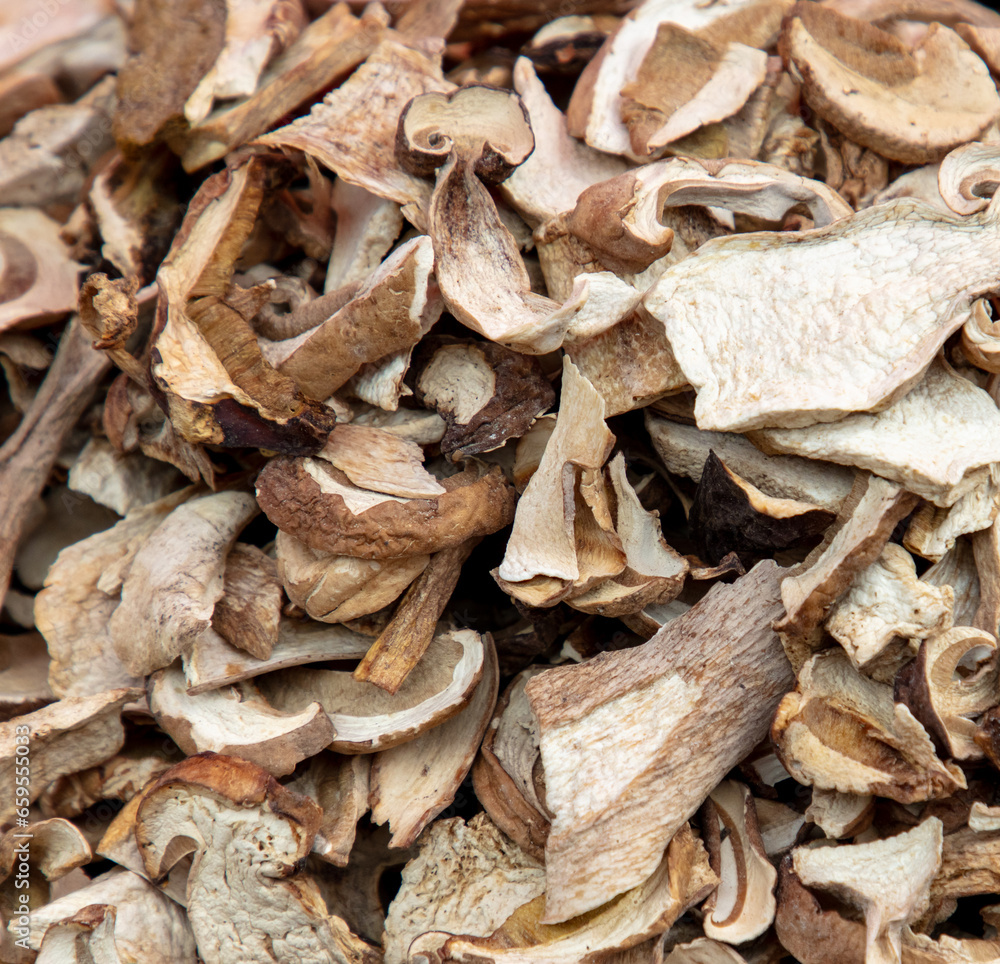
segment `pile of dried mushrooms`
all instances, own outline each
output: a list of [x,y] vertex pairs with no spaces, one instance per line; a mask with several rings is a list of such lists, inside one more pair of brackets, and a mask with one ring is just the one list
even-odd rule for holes
[[6,0],[0,13],[0,955],[5,964],[445,964],[891,964],[1000,962],[1000,94],[1000,14],[969,0],[385,0]]

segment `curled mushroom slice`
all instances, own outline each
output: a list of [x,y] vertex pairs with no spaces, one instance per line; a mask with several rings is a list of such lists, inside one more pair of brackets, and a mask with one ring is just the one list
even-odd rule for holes
[[704,806],[704,830],[712,868],[719,877],[719,886],[703,905],[705,936],[732,944],[743,943],[761,935],[773,922],[776,906],[773,892],[778,875],[767,857],[758,828],[754,801],[747,787],[734,781],[724,781],[713,790]]
[[927,903],[931,882],[941,863],[943,833],[941,821],[931,816],[913,829],[890,838],[861,844],[811,848],[801,847],[793,851],[792,862],[795,873],[804,884],[832,892],[864,914],[866,929],[866,964],[887,964],[900,961],[902,928],[919,915]]
[[940,761],[928,733],[904,704],[893,704],[892,688],[860,675],[841,650],[828,650],[813,656],[800,670],[797,687],[782,700],[771,727],[771,736],[785,769],[800,783],[857,795],[875,794],[905,803],[943,798],[966,786],[964,775],[955,764]]
[[929,29],[915,52],[891,34],[825,7],[798,2],[784,28],[779,49],[802,86],[805,99],[815,111],[855,141],[892,160],[918,164],[937,160],[953,147],[976,138],[1000,113],[1000,102],[986,66],[954,31],[938,24]]
[[962,346],[963,352],[970,362],[983,370],[995,373],[1000,372],[1000,331],[993,316],[992,303],[987,299],[980,299],[973,304],[970,317],[962,329]]
[[960,214],[973,214],[986,208],[1000,183],[1000,150],[997,146],[973,142],[959,147],[949,153],[942,161],[938,169],[938,185],[941,196],[952,210]]
[[494,532],[512,521],[515,495],[498,467],[488,468],[480,463],[471,463],[461,472],[441,481],[446,493],[434,499],[412,499],[375,493],[354,486],[345,475],[324,460],[277,458],[271,460],[257,477],[257,497],[261,508],[276,526],[316,550],[366,559],[384,560],[424,554],[459,545],[470,538]]
[[905,703],[942,749],[954,759],[973,760],[981,758],[982,751],[975,741],[977,727],[974,719],[995,705],[999,668],[996,657],[996,640],[993,635],[970,627],[953,627],[924,640],[915,659],[898,673],[895,685],[895,698]]
[[889,646],[895,636],[914,637],[920,640],[951,627],[954,593],[950,587],[937,588],[918,579],[913,558],[900,546],[889,542],[883,549],[878,559],[856,576],[847,592],[833,604],[825,624],[827,631],[842,645],[855,666],[861,668],[872,661]]
[[297,712],[282,712],[268,705],[250,682],[245,681],[228,688],[213,690],[192,697],[187,693],[185,675],[179,667],[170,667],[152,676],[149,697],[150,709],[159,724],[188,755],[211,750],[248,760],[279,776],[291,773],[299,762],[318,752],[333,741],[334,729],[322,706],[315,702]]
[[292,669],[271,673],[261,678],[260,687],[272,706],[290,713],[300,712],[315,700],[325,708],[337,732],[329,747],[343,753],[365,753],[398,745],[454,716],[466,705],[482,675],[485,655],[481,636],[470,630],[454,630],[436,636],[419,662],[395,694],[390,694],[371,683],[359,681],[348,671]]
[[322,817],[319,807],[309,799],[280,786],[265,770],[245,761],[213,754],[192,757],[165,772],[145,795],[137,815],[135,834],[148,876],[160,881],[180,858],[192,852],[196,856],[187,881],[187,912],[204,964],[236,964],[247,960],[292,959],[308,964],[347,960],[373,964],[378,958],[375,950],[351,933],[344,921],[328,912],[316,882],[307,874],[298,872],[309,852]]

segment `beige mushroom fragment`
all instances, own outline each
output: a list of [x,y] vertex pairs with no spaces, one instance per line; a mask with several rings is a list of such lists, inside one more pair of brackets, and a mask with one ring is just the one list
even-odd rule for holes
[[283,712],[270,706],[252,683],[245,681],[227,688],[214,689],[191,697],[187,692],[185,676],[180,667],[170,667],[153,675],[150,680],[149,701],[150,709],[162,729],[189,755],[210,751],[247,760],[278,776],[290,774],[298,764],[333,742],[335,731],[330,719],[319,703],[313,702],[299,712]]
[[841,792],[813,786],[810,803],[806,811],[805,818],[820,828],[828,839],[839,839],[856,836],[870,825],[874,814],[874,797],[867,794],[863,795]]
[[860,844],[813,848],[799,847],[794,852],[792,861],[795,872],[804,884],[832,892],[864,914],[866,929],[865,964],[886,964],[900,960],[902,928],[919,915],[927,904],[931,881],[941,862],[943,832],[941,821],[931,816],[914,829],[891,838]]
[[907,803],[943,798],[966,786],[965,776],[957,765],[940,761],[927,731],[905,704],[894,704],[892,687],[861,676],[841,650],[833,649],[814,655],[800,670],[797,687],[783,698],[772,723],[771,736],[784,767],[799,783],[856,795],[876,795]]
[[281,586],[274,561],[257,547],[237,542],[226,557],[223,594],[216,603],[212,616],[212,629],[231,645],[247,652],[259,659],[268,659],[278,641],[282,599]]
[[168,665],[178,656],[190,652],[197,638],[210,627],[215,606],[224,593],[225,558],[241,529],[259,512],[252,495],[233,491],[204,496],[183,504],[172,511],[149,536],[134,557],[121,585],[122,601],[111,617],[110,627],[115,653],[129,671],[141,676]]
[[990,303],[987,299],[980,299],[973,304],[971,317],[962,328],[962,350],[971,363],[991,373],[1000,372],[1000,331],[996,327]]
[[298,871],[309,852],[322,817],[319,807],[307,798],[281,787],[262,769],[244,761],[209,753],[189,758],[163,774],[146,794],[138,811],[135,835],[150,880],[162,880],[179,859],[192,852],[196,857],[187,880],[187,914],[204,964],[242,964],[248,960],[292,958],[305,964],[327,964],[330,960],[372,964],[379,959],[376,951],[350,931],[343,920],[329,912],[314,878]]

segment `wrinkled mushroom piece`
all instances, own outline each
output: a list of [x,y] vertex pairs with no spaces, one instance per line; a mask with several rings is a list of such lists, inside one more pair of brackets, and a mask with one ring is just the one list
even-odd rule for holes
[[315,550],[365,559],[386,560],[429,553],[453,547],[469,539],[496,531],[509,523],[514,511],[514,492],[497,466],[489,470],[481,463],[469,463],[464,471],[440,481],[447,492],[435,499],[412,499],[376,493],[353,486],[345,475],[324,460],[273,458],[257,477],[257,497],[261,508],[275,525]]
[[259,549],[248,544],[238,543],[230,550],[225,562],[223,595],[217,600],[212,616],[212,628],[230,644],[260,659],[268,659],[278,641],[282,599],[281,586],[274,561]]
[[805,813],[806,819],[820,828],[828,839],[841,839],[857,835],[870,825],[874,814],[874,798],[870,795],[863,795],[844,793],[813,786],[810,803]]
[[122,516],[164,497],[177,488],[179,473],[172,472],[162,464],[139,453],[119,453],[109,441],[95,437],[89,440],[70,469],[68,485],[71,490],[86,495]]
[[484,656],[483,675],[467,705],[454,717],[402,745],[380,751],[372,761],[370,800],[373,822],[380,825],[388,823],[392,833],[389,847],[407,849],[439,813],[452,803],[460,785],[468,773],[496,704],[499,676],[496,654],[491,638],[484,637]]
[[937,756],[930,736],[906,705],[893,703],[892,688],[860,675],[841,650],[828,650],[811,657],[800,671],[796,689],[783,697],[770,731],[780,759],[789,774],[802,784],[859,795],[873,794],[906,803],[943,798],[966,786],[964,774],[955,764],[942,762]]
[[896,636],[922,639],[950,628],[953,617],[954,591],[947,587],[937,588],[918,580],[913,558],[900,546],[889,542],[883,549],[878,559],[854,578],[848,591],[833,604],[825,624],[826,630],[844,647],[854,666],[860,669],[880,655]]
[[[995,286],[990,246],[1000,238],[993,208],[968,217],[939,213],[915,201],[904,199],[866,209],[809,232],[759,232],[708,241],[689,257],[669,267],[645,297],[643,306],[661,321],[680,368],[697,393],[695,416],[700,429],[739,431],[763,427],[791,429],[888,406],[915,385],[949,335],[967,322],[972,302]],[[856,283],[832,294],[815,282],[815,264],[826,263]],[[889,333],[879,321],[888,311],[898,320]],[[900,254],[900,261],[884,262],[884,244]],[[781,379],[771,379],[768,358],[784,373]],[[736,365],[736,358],[758,357],[759,365]],[[763,306],[759,295],[763,285],[773,294]],[[726,337],[720,337],[720,317]]]
[[804,97],[811,108],[855,141],[892,160],[918,164],[938,160],[952,148],[976,138],[1000,113],[1000,98],[984,64],[955,32],[939,24],[930,28],[914,52],[890,34],[827,7],[798,2],[785,25],[779,49],[802,88]]
[[211,626],[213,609],[224,592],[225,559],[239,532],[259,510],[251,495],[233,491],[211,494],[183,504],[172,511],[149,536],[133,558],[121,587],[122,601],[111,617],[110,630],[116,655],[130,672],[142,676],[169,664],[180,654],[189,653],[198,637]]
[[371,683],[358,681],[349,671],[290,669],[267,674],[258,681],[265,697],[275,708],[290,713],[299,712],[315,700],[324,707],[337,732],[329,747],[341,753],[366,753],[398,745],[453,717],[467,704],[482,675],[485,655],[481,636],[470,630],[453,630],[436,636],[413,671],[395,694],[390,694]]
[[905,703],[947,756],[960,760],[981,759],[982,751],[975,741],[977,727],[974,719],[996,704],[999,667],[996,658],[996,638],[982,630],[961,626],[934,634],[922,642],[916,658],[898,673],[895,685],[895,698]]
[[830,891],[864,914],[866,929],[865,964],[886,964],[900,960],[902,928],[919,915],[927,903],[931,882],[941,863],[943,833],[941,821],[931,816],[913,829],[890,838],[866,843],[833,847],[797,848],[791,857],[795,873],[804,884]]
[[178,667],[170,667],[151,676],[149,696],[150,709],[162,729],[188,754],[211,751],[248,760],[278,776],[291,773],[299,762],[315,754],[333,741],[335,729],[321,705],[315,701],[298,712],[283,712],[268,705],[252,683],[245,681],[228,688],[222,688],[189,696],[183,671]]
[[766,854],[757,823],[754,800],[747,787],[735,781],[723,781],[712,792],[704,805],[704,831],[712,868],[719,878],[719,885],[703,905],[705,936],[732,944],[740,944],[760,936],[773,922],[776,906],[773,893],[777,874]]
[[958,539],[953,547],[944,554],[941,559],[929,568],[921,577],[922,581],[939,588],[947,586],[952,589],[954,598],[953,611],[953,623],[959,626],[976,626],[975,618],[980,602],[980,585],[973,548],[968,539]]
[[314,802],[278,785],[266,771],[246,761],[210,754],[192,757],[165,772],[146,794],[138,811],[135,834],[147,873],[152,880],[161,880],[179,859],[189,853],[196,854],[187,883],[187,914],[204,964],[237,964],[248,960],[293,958],[306,964],[318,964],[332,960],[350,960],[374,964],[377,958],[373,949],[351,933],[344,921],[328,912],[317,885],[308,874],[297,873],[309,852],[323,814]]

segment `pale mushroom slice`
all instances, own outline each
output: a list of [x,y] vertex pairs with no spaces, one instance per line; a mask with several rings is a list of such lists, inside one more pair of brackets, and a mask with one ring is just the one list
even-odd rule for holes
[[498,466],[491,469],[479,462],[469,462],[463,471],[441,480],[446,493],[434,499],[413,499],[370,492],[353,485],[346,476],[323,459],[293,459],[280,456],[269,461],[257,478],[257,499],[262,510],[275,525],[315,550],[366,559],[384,560],[430,553],[459,545],[469,539],[496,531],[512,521],[514,510],[514,492]]
[[162,880],[179,859],[192,852],[195,856],[187,882],[187,914],[204,964],[231,964],[260,959],[292,959],[308,964],[347,960],[373,964],[379,959],[374,949],[350,932],[343,920],[329,913],[313,877],[298,872],[311,848],[322,814],[319,807],[307,798],[281,787],[265,770],[245,761],[209,753],[190,758],[165,772],[147,792],[138,811],[135,834],[149,879]]
[[980,299],[973,304],[971,316],[962,328],[962,349],[965,356],[971,363],[984,370],[993,373],[1000,372],[1000,330],[997,329],[990,302],[986,299]]
[[304,770],[286,785],[289,789],[309,797],[322,808],[323,816],[312,845],[312,853],[335,866],[342,867],[347,865],[355,839],[358,822],[368,809],[371,761],[372,757],[367,755],[345,756],[329,753],[321,753],[311,758]]
[[[913,388],[949,335],[967,322],[972,302],[996,286],[991,245],[999,237],[992,209],[965,217],[941,213],[906,198],[864,210],[819,229],[802,232],[765,232],[712,239],[687,258],[669,267],[645,297],[644,306],[661,321],[680,368],[697,393],[695,415],[700,429],[743,431],[756,428],[797,428],[887,406]],[[824,262],[856,283],[832,293],[815,281],[815,264]],[[898,320],[890,335],[878,321],[887,311]],[[881,254],[887,244],[900,255],[899,260],[887,264]],[[773,296],[762,306],[759,295],[762,285],[772,286]],[[771,379],[767,358],[784,371],[782,379]],[[733,365],[736,358],[758,357],[759,366]],[[724,318],[725,339],[719,337],[718,318]]]
[[996,145],[973,142],[957,147],[944,158],[938,168],[938,185],[941,197],[954,212],[961,214],[973,214],[986,208],[1000,183],[1000,150]]
[[283,712],[270,706],[249,681],[190,696],[183,671],[179,666],[158,671],[150,678],[149,701],[150,709],[161,728],[188,754],[212,751],[248,760],[279,776],[291,773],[299,762],[313,755],[331,743],[335,732],[330,720],[319,703],[314,702],[297,712]]
[[592,956],[603,960],[619,961],[616,955],[667,929],[689,908],[701,900],[716,886],[718,879],[711,869],[704,848],[686,823],[671,840],[658,867],[646,881],[595,911],[555,927],[543,923],[544,901],[539,897],[520,907],[491,935],[480,938],[430,932],[419,937],[410,944],[410,960],[415,964],[430,964],[443,955],[453,960],[479,959],[495,964],[573,964]]
[[435,822],[421,840],[417,855],[402,869],[402,887],[389,907],[385,922],[385,964],[405,964],[412,959],[410,952],[412,941],[427,932],[442,931],[485,937],[492,933],[520,907],[537,898],[545,890],[545,870],[541,863],[524,853],[493,825],[486,814],[479,814],[467,823],[459,817]]
[[916,918],[927,905],[931,882],[941,863],[943,832],[941,821],[932,816],[913,829],[890,838],[866,843],[833,847],[797,848],[792,854],[792,866],[803,884],[830,891],[864,914],[866,929],[865,964],[887,964],[900,961],[902,929],[910,921]]
[[344,754],[367,753],[396,746],[453,717],[467,704],[482,675],[485,655],[481,636],[470,630],[453,630],[436,636],[413,671],[395,694],[390,694],[371,683],[358,681],[349,671],[290,669],[267,674],[258,681],[264,695],[275,708],[291,713],[299,712],[315,700],[323,706],[337,731],[329,747]]
[[979,592],[979,604],[970,624],[996,635],[1000,626],[1000,585],[997,581],[1000,576],[1000,522],[995,520],[991,526],[975,534],[972,539],[973,555],[978,576]]
[[869,794],[859,794],[845,793],[813,786],[810,803],[805,812],[805,818],[820,828],[828,839],[841,839],[859,834],[870,825],[874,815],[874,797]]
[[68,488],[89,496],[97,503],[108,507],[122,516],[166,496],[177,488],[179,473],[174,473],[158,462],[139,453],[120,453],[108,440],[95,437],[89,440],[70,469]]
[[986,66],[954,31],[940,25],[931,26],[914,52],[893,35],[825,7],[798,2],[785,25],[779,49],[802,88],[804,98],[815,111],[856,142],[892,160],[918,164],[938,160],[952,148],[976,138],[1000,113],[1000,100]]
[[330,204],[337,217],[336,228],[324,288],[325,295],[345,285],[364,282],[386,257],[402,229],[403,219],[399,204],[380,197],[342,178],[337,178],[331,191]]
[[[128,870],[114,869],[96,878],[88,885],[33,911],[30,917],[30,946],[40,951],[38,960],[84,964],[92,960],[116,964],[139,960],[153,964],[194,964],[198,959],[194,933],[182,908],[142,877]],[[78,940],[72,933],[72,923],[80,924],[80,936],[85,947],[89,944],[89,953],[83,951],[78,958],[64,957],[58,951],[70,949]],[[103,935],[97,928],[103,921],[107,921]],[[114,953],[114,957],[104,957],[103,953]]]
[[705,936],[731,944],[742,944],[762,935],[773,922],[776,907],[774,892],[777,873],[767,856],[757,823],[755,803],[747,786],[728,779],[719,784],[710,794],[704,805],[703,828],[712,868],[719,878],[719,885],[703,905]]
[[992,832],[1000,830],[1000,807],[990,807],[979,801],[974,801],[969,811],[968,825],[971,830],[978,832]]
[[594,908],[645,880],[658,865],[665,843],[697,809],[714,786],[763,738],[778,702],[792,680],[791,669],[770,624],[779,610],[780,570],[769,560],[729,585],[716,584],[702,600],[642,646],[603,655],[584,664],[552,669],[532,679],[525,688],[540,730],[546,805],[554,816],[546,847],[546,903],[544,923],[563,921]]
[[380,825],[387,823],[392,831],[391,848],[408,848],[437,815],[454,801],[459,787],[470,769],[496,704],[499,676],[496,653],[491,639],[484,637],[484,658],[483,675],[467,705],[455,716],[405,744],[380,751],[372,760],[370,784],[370,803],[373,822]]
[[675,944],[668,955],[663,958],[664,964],[746,964],[746,960],[740,954],[727,944],[705,938],[698,938],[693,941]]
[[278,640],[267,659],[261,660],[232,646],[210,628],[196,640],[192,652],[182,660],[187,684],[187,694],[193,695],[230,685],[277,670],[309,663],[339,660],[357,660],[364,655],[371,643],[369,638],[344,627],[284,618],[279,625]]
[[225,559],[240,530],[259,512],[256,503],[250,494],[232,491],[204,496],[178,506],[152,532],[132,560],[121,586],[122,601],[111,616],[110,631],[116,655],[130,673],[141,676],[167,665],[184,652],[189,652],[198,636],[210,627],[215,604],[223,596]]
[[648,409],[645,416],[647,430],[658,454],[669,471],[699,482],[711,450],[733,472],[769,496],[813,504],[825,509],[836,512],[850,492],[856,474],[849,469],[796,456],[769,455],[759,450],[742,435],[707,431],[663,417]]
[[874,476],[859,475],[849,495],[841,505],[836,522],[826,531],[823,542],[811,552],[802,565],[783,580],[780,591],[786,614],[774,624],[790,657],[798,670],[810,652],[818,648],[819,627],[833,604],[850,586],[856,574],[871,564],[881,553],[897,522],[908,514],[917,502],[917,497],[892,483]]
[[527,681],[545,669],[537,666],[528,668],[517,675],[497,702],[492,719],[486,729],[478,755],[472,769],[473,786],[477,797],[494,823],[526,852],[540,861],[544,860],[544,846],[550,827],[550,815],[543,804],[544,790],[540,756],[538,725],[524,691]]
[[327,623],[342,623],[380,610],[398,598],[426,567],[431,557],[427,554],[406,556],[399,559],[371,560],[327,553],[313,549],[286,532],[279,530],[276,540],[276,560],[279,574],[289,598],[312,618]]
[[825,624],[826,631],[842,645],[855,667],[861,669],[881,654],[896,636],[923,639],[950,628],[953,620],[954,591],[948,586],[937,588],[918,579],[913,558],[899,545],[888,543],[878,559],[854,577],[850,587],[832,606]]
[[223,593],[216,603],[212,615],[212,629],[231,645],[263,661],[270,656],[279,637],[282,597],[281,586],[274,561],[257,547],[238,542],[230,550],[225,561]]
[[[124,744],[125,735],[120,717],[122,706],[141,695],[142,689],[120,688],[86,697],[72,697],[58,701],[33,712],[0,724],[0,774],[6,781],[0,793],[0,823],[5,823],[15,817],[28,818],[28,804],[39,798],[47,785],[61,776],[101,763],[115,754]],[[15,772],[26,751],[30,759],[31,777],[26,797],[15,781]]]
[[967,785],[963,773],[956,764],[943,762],[937,757],[931,738],[906,705],[893,703],[892,687],[861,676],[841,650],[835,649],[816,654],[801,668],[796,689],[784,697],[772,721],[771,736],[783,765],[792,777],[802,784],[853,794],[883,796],[904,804],[946,797]]
[[975,618],[980,602],[980,582],[972,546],[968,539],[958,539],[953,547],[923,574],[920,580],[936,587],[950,586],[954,594],[953,617],[954,624],[960,626],[976,626]]
[[[952,506],[961,496],[983,484],[989,465],[1000,457],[1000,412],[988,393],[942,363],[934,363],[911,392],[878,414],[854,413],[837,422],[800,428],[770,428],[753,433],[754,443],[771,452],[835,462],[870,470],[941,506]],[[945,453],[933,441],[946,435],[951,440]]]
[[982,751],[975,741],[977,729],[975,719],[995,705],[1000,671],[996,656],[996,639],[992,634],[971,627],[959,626],[934,634],[922,642],[916,658],[897,674],[894,697],[906,704],[942,750],[955,760],[976,760],[982,758]]

